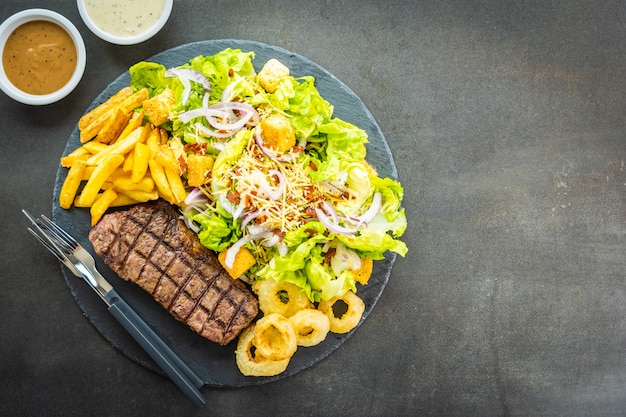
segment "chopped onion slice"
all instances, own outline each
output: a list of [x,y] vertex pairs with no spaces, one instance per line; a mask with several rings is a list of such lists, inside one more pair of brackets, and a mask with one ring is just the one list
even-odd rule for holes
[[232,268],[237,254],[242,247],[246,244],[255,240],[272,238],[270,237],[274,234],[266,228],[261,226],[251,226],[248,228],[249,234],[241,238],[226,251],[225,264],[227,267]]
[[322,224],[330,231],[337,234],[352,235],[356,233],[356,229],[347,228],[340,225],[333,221],[326,215],[324,211],[318,208],[315,208],[316,215]]
[[208,91],[212,91],[210,84],[210,79],[200,72],[189,68],[171,68],[165,71],[165,76],[169,77],[173,77],[175,76],[182,80],[184,79],[196,82],[202,84],[203,90]]
[[231,83],[224,89],[222,93],[221,100],[223,102],[230,102],[232,98],[231,96],[233,91],[237,84],[241,83],[239,82],[244,78],[239,78],[239,79]]
[[363,215],[358,218],[358,226],[362,226],[360,225],[366,224],[373,220],[380,210],[382,206],[382,195],[380,192],[376,192],[373,196],[372,202],[369,208]]
[[241,229],[245,228],[248,223],[254,219],[265,213],[261,210],[257,210],[259,211],[252,212],[246,215],[243,219],[241,225]]
[[249,235],[241,238],[226,251],[225,264],[228,268],[232,268],[237,254],[242,247],[253,239]]
[[177,77],[182,83],[184,88],[182,98],[182,105],[186,104],[188,100],[191,93],[191,85],[190,81],[193,81],[202,84],[204,91],[211,91],[210,84],[210,80],[203,74],[198,71],[192,69],[186,68],[171,68],[165,71],[165,76],[170,77]]
[[196,128],[201,134],[205,136],[209,136],[217,138],[229,138],[233,136],[234,132],[221,132],[214,130],[211,129],[198,122],[198,123],[194,124],[194,128]]
[[[259,116],[256,110],[251,106],[244,103],[232,103],[219,103],[211,106],[198,108],[181,113],[177,116],[183,123],[187,123],[195,118],[204,117],[210,126],[202,128],[196,126],[203,134],[220,138],[230,137],[240,130],[248,124],[255,125],[259,123]],[[244,115],[238,118],[234,115],[233,110],[237,110]]]
[[186,111],[178,115],[178,118],[184,123],[188,123],[193,119],[199,117],[205,117],[207,120],[212,117],[216,117],[225,118],[229,116],[226,112],[208,107],[206,108],[200,108]]

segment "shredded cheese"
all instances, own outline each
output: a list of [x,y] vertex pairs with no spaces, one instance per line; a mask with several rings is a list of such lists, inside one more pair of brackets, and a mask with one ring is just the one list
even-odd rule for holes
[[[281,163],[267,157],[261,153],[252,139],[244,153],[228,173],[225,179],[232,181],[234,193],[245,207],[244,213],[258,213],[255,219],[256,224],[263,226],[267,229],[284,233],[297,229],[307,221],[306,209],[323,200],[323,190],[321,185],[314,184],[309,175],[310,168],[305,160],[299,160],[289,163]],[[276,171],[280,172],[283,176],[276,175]]]

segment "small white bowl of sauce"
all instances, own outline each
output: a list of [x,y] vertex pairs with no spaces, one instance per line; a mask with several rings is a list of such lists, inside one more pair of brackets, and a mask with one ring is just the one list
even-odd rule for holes
[[161,30],[169,18],[173,5],[173,0],[77,0],[78,11],[86,25],[95,35],[108,42],[119,45],[129,45],[141,43],[152,37]]
[[28,9],[11,16],[0,25],[0,49],[2,53],[2,64],[0,68],[0,89],[14,100],[31,105],[44,105],[56,102],[67,96],[77,86],[83,75],[86,62],[86,50],[81,36],[76,28],[68,19],[53,11],[42,9]]

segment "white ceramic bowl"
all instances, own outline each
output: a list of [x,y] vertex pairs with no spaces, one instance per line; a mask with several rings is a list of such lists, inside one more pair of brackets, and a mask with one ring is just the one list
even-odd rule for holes
[[[140,31],[134,35],[122,35],[114,33],[111,28],[103,28],[98,25],[97,20],[92,17],[89,13],[86,4],[87,0],[77,0],[77,4],[79,12],[85,24],[95,35],[104,40],[111,43],[121,45],[128,45],[137,44],[145,41],[152,37],[160,31],[168,20],[172,10],[173,4],[173,0],[165,0],[164,8],[156,21],[148,28]],[[97,5],[100,10],[104,10],[102,3]],[[134,0],[126,0],[130,4]]]
[[71,37],[76,48],[77,56],[76,66],[73,74],[68,82],[58,90],[49,94],[37,95],[27,93],[14,86],[8,79],[3,66],[0,63],[0,89],[11,98],[22,103],[32,105],[44,105],[56,102],[67,96],[71,92],[75,89],[83,75],[86,63],[86,52],[83,40],[79,32],[73,24],[65,17],[55,12],[44,9],[29,9],[17,13],[6,20],[0,25],[0,51],[3,51],[7,40],[11,33],[20,26],[28,22],[41,20],[53,22],[62,27]]

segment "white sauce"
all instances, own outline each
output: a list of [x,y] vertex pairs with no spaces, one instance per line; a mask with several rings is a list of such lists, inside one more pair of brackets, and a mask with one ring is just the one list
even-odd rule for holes
[[136,36],[148,31],[157,22],[165,7],[165,0],[85,0],[85,8],[93,23],[111,35],[122,37],[131,37]]

